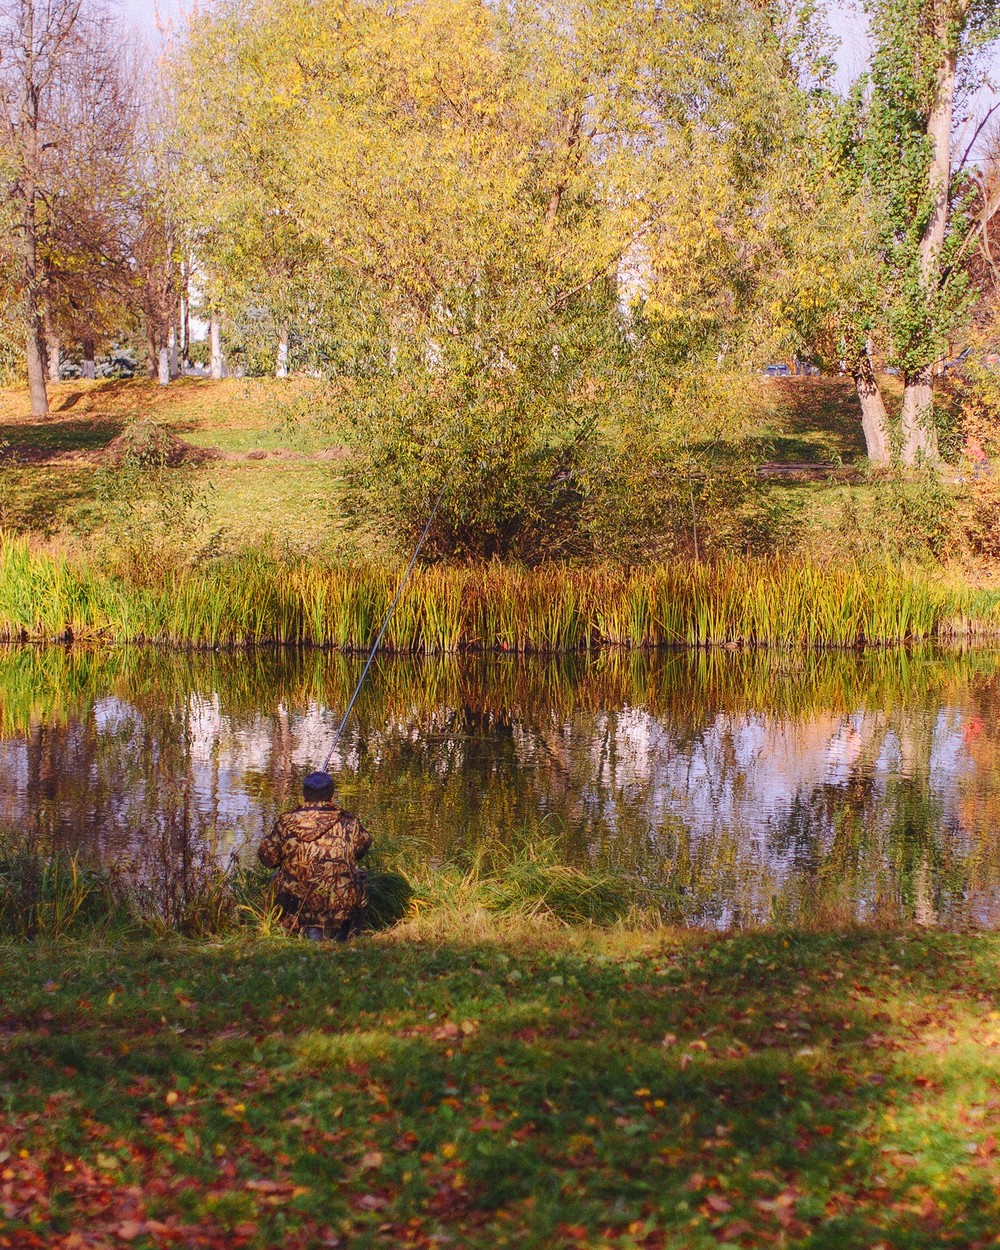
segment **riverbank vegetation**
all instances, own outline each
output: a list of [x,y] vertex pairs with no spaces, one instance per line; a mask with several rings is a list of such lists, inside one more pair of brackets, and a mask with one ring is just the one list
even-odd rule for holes
[[895,930],[841,933],[641,934],[533,926],[507,933],[399,941],[389,934],[343,946],[261,938],[199,944],[168,940],[5,945],[0,1090],[0,1245],[20,1249],[78,1245],[78,1234],[151,1250],[177,1244],[244,1248],[381,1245],[427,1248],[446,1239],[471,1249],[508,1245],[663,1250],[667,1247],[905,1245],[917,1250],[992,1245],[998,1220],[996,937]]
[[[526,569],[496,565],[479,568],[430,568],[416,572],[400,600],[384,640],[387,651],[431,653],[473,649],[519,652],[580,650],[596,646],[842,646],[895,644],[927,638],[991,637],[1000,624],[1000,593],[885,565],[821,566],[805,562],[728,558],[714,564],[679,563],[642,568]],[[56,556],[32,553],[25,539],[0,537],[0,636],[8,641],[73,640],[152,643],[198,647],[243,646],[259,643],[308,644],[350,651],[368,647],[393,599],[400,575],[392,568],[332,565],[255,550],[187,567],[149,570],[142,583],[130,575]]]
[[[192,857],[157,881],[128,865],[97,865],[78,854],[39,850],[29,838],[0,835],[0,939],[163,936],[170,933],[199,938],[229,937],[235,934],[272,936],[280,931],[272,892],[272,874],[244,854],[224,866],[211,856]],[[376,932],[405,922],[413,938],[460,930],[485,932],[534,921],[557,925],[588,924],[611,925],[631,915],[632,927],[647,928],[660,922],[655,898],[624,874],[564,864],[557,840],[542,827],[498,845],[481,845],[454,853],[449,862],[430,868],[422,848],[412,840],[383,836],[367,862],[371,889],[366,928]]]

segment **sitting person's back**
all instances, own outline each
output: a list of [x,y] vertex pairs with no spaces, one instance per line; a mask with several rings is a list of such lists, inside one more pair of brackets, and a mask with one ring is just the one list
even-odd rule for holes
[[357,865],[371,846],[371,836],[356,817],[341,810],[335,802],[333,782],[328,773],[311,773],[304,779],[304,802],[301,807],[280,817],[271,833],[262,840],[258,852],[262,864],[277,871],[275,879],[275,902],[281,909],[281,922],[289,931],[312,937],[346,938],[360,928],[368,901],[366,872]]

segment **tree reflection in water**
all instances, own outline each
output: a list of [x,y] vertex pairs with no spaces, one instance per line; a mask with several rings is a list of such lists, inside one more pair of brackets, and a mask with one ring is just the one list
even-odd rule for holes
[[[559,659],[480,657],[381,661],[334,762],[342,799],[390,843],[436,858],[544,826],[559,833],[567,861],[596,863],[639,875],[669,921],[731,926],[767,922],[827,925],[906,918],[923,923],[994,925],[1000,899],[1000,856],[994,844],[1000,783],[997,652],[920,650],[858,653],[604,653]],[[129,865],[166,914],[183,907],[191,881],[259,838],[279,810],[295,801],[299,777],[322,758],[362,661],[318,652],[174,653],[137,649],[90,651],[26,648],[0,652],[0,827],[45,847],[80,848],[99,860]]]

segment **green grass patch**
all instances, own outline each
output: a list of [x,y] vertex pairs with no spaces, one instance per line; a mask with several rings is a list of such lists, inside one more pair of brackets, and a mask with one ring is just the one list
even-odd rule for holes
[[5,970],[0,1028],[0,1247],[58,1246],[75,1229],[101,1244],[290,1247],[336,1246],[613,1247],[684,1250],[723,1246],[935,1248],[992,1244],[1000,1216],[999,938],[909,932],[779,933],[708,936],[555,931],[542,925],[480,940],[457,932],[429,941],[376,936],[347,945],[280,940],[191,945],[172,940],[94,945],[15,943],[0,948]]

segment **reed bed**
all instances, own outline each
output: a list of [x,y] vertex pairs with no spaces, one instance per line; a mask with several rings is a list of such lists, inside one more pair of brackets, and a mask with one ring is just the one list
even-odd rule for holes
[[[709,565],[687,563],[631,569],[431,568],[417,571],[403,594],[383,644],[388,652],[442,654],[465,650],[561,654],[607,645],[636,649],[660,647],[762,647],[795,648],[881,646],[938,638],[983,638],[1000,635],[1000,593],[946,585],[924,573],[855,565],[828,567],[809,563],[732,558]],[[396,569],[322,564],[252,552],[172,572],[155,585],[133,585],[122,575],[62,557],[32,553],[23,538],[0,537],[0,641],[33,641],[69,637],[86,641],[141,642],[208,650],[262,644],[312,645],[352,652],[368,648],[394,596],[399,575]]]

